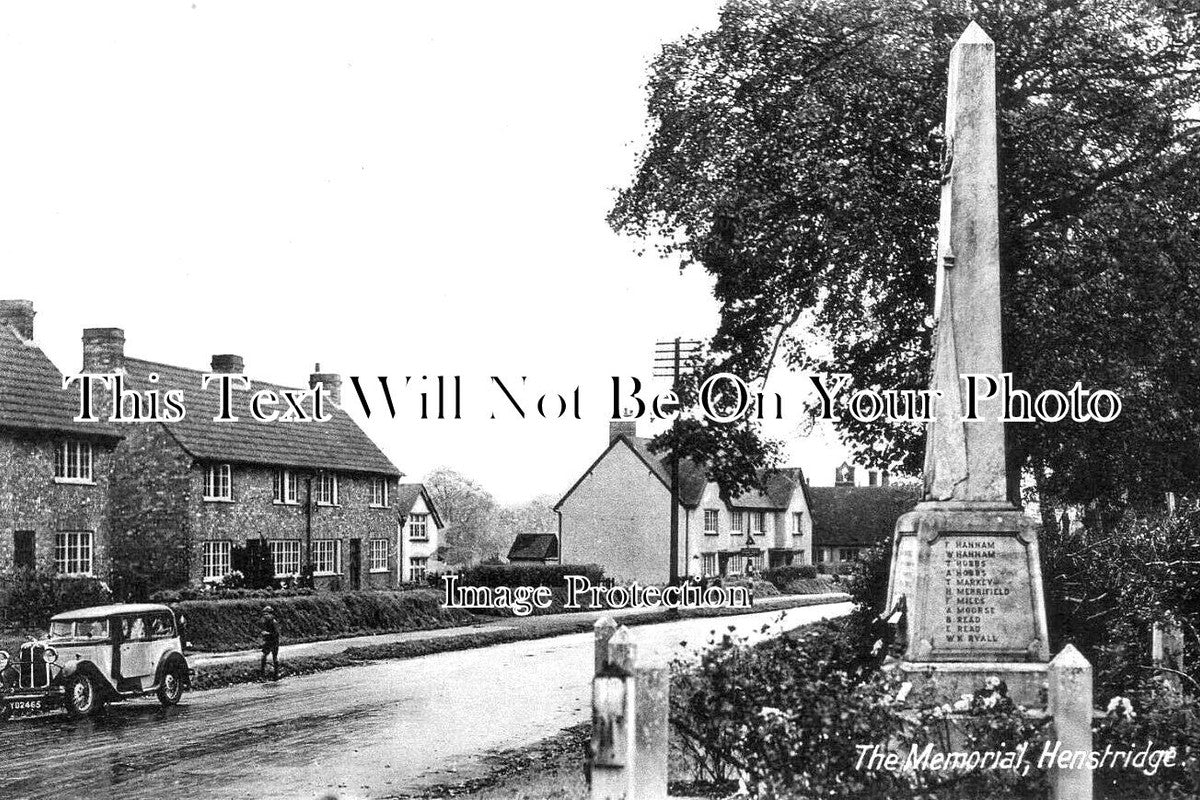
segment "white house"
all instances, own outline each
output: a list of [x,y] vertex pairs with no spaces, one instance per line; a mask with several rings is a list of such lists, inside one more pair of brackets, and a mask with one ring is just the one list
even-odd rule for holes
[[[633,422],[612,422],[607,448],[553,508],[559,516],[559,542],[561,563],[595,563],[604,567],[606,576],[620,580],[662,585],[670,579],[671,481],[670,455],[651,453],[647,439],[637,437]],[[799,468],[760,470],[760,490],[734,497],[727,496],[699,465],[683,458],[679,463],[678,574],[682,577],[714,575],[737,576],[751,569],[811,563],[812,523],[806,483]]]
[[439,571],[441,564],[437,559],[437,552],[441,542],[441,532],[444,527],[433,503],[423,484],[402,484],[398,487],[396,503],[399,516],[397,540],[399,556],[398,563],[399,579],[403,583],[423,580],[429,573]]

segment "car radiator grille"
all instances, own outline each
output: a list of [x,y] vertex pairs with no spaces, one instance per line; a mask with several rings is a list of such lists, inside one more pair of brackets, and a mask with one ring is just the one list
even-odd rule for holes
[[44,659],[45,646],[38,644],[24,644],[21,649],[20,661],[18,667],[19,676],[18,680],[20,688],[43,688],[48,686],[50,682],[50,666]]

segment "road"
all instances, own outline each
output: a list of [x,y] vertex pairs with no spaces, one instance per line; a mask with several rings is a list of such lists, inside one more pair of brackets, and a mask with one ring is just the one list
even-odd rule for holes
[[[185,695],[180,707],[164,709],[151,699],[111,707],[101,719],[72,722],[61,716],[14,720],[0,726],[0,798],[317,798],[329,793],[342,798],[379,798],[475,774],[485,753],[533,742],[588,719],[593,636],[578,634],[341,669],[267,684],[251,684]],[[843,603],[729,617],[685,620],[630,629],[641,653],[665,658],[689,652],[709,641],[710,632],[736,625],[736,633],[758,639],[819,619],[848,612],[850,604]]]

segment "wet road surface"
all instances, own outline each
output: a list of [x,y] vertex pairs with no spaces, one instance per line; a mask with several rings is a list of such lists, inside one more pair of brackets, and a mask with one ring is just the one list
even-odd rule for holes
[[[533,742],[588,719],[593,640],[591,634],[578,634],[342,669],[283,681],[186,694],[179,707],[163,710],[153,698],[111,706],[101,719],[72,722],[61,715],[0,723],[0,798],[316,798],[331,792],[342,798],[379,798],[450,780],[462,780],[481,769],[481,754]],[[630,629],[640,651],[665,657],[706,644],[713,629],[723,632],[731,625],[756,638],[850,610],[847,602],[732,617],[686,620]]]

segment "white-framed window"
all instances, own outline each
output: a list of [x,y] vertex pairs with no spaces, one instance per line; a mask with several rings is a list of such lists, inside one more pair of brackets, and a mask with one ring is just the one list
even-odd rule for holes
[[410,515],[409,520],[409,536],[410,540],[423,541],[428,541],[428,514],[422,513],[415,513]]
[[277,504],[293,505],[298,504],[298,477],[293,471],[285,469],[277,469],[274,474],[274,497],[273,502]]
[[301,542],[297,539],[287,539],[285,540],[268,540],[268,546],[273,562],[274,573],[276,577],[292,576],[299,575],[301,571]]
[[93,536],[91,532],[59,532],[55,534],[55,567],[57,572],[61,574],[91,575],[93,566]]
[[765,512],[759,511],[750,513],[751,529],[751,534],[760,535],[763,533],[765,526]]
[[428,573],[428,557],[409,557],[410,581],[420,581],[425,579]]
[[839,548],[838,555],[838,560],[841,562],[847,562],[854,561],[857,557],[857,548]]
[[741,511],[732,511],[730,515],[730,532],[734,535],[739,535],[745,533],[745,514]]
[[341,573],[341,555],[340,540],[332,539],[312,540],[312,552],[314,575],[335,575]]
[[202,574],[204,580],[216,580],[231,572],[231,553],[232,545],[230,541],[204,541],[202,545]]
[[803,512],[792,512],[792,534],[795,536],[800,536],[803,532]]
[[54,479],[59,482],[93,483],[93,451],[91,442],[72,440],[68,440],[59,443],[55,449]]
[[824,563],[832,561],[831,548],[822,547],[815,549],[816,563]]
[[203,492],[203,499],[207,501],[232,501],[231,480],[231,466],[227,464],[210,464],[205,468]]
[[388,559],[388,539],[384,538],[371,538],[369,544],[369,568],[370,572],[386,572],[389,570]]
[[387,508],[389,505],[389,494],[388,479],[380,477],[372,477],[370,506],[378,508]]
[[704,533],[708,535],[717,535],[719,528],[719,510],[707,509],[704,512]]
[[335,506],[339,504],[339,483],[337,474],[332,472],[322,472],[318,477],[316,487],[315,500],[318,505],[327,506]]
[[717,555],[714,553],[701,553],[701,570],[702,576],[708,577],[717,575]]

